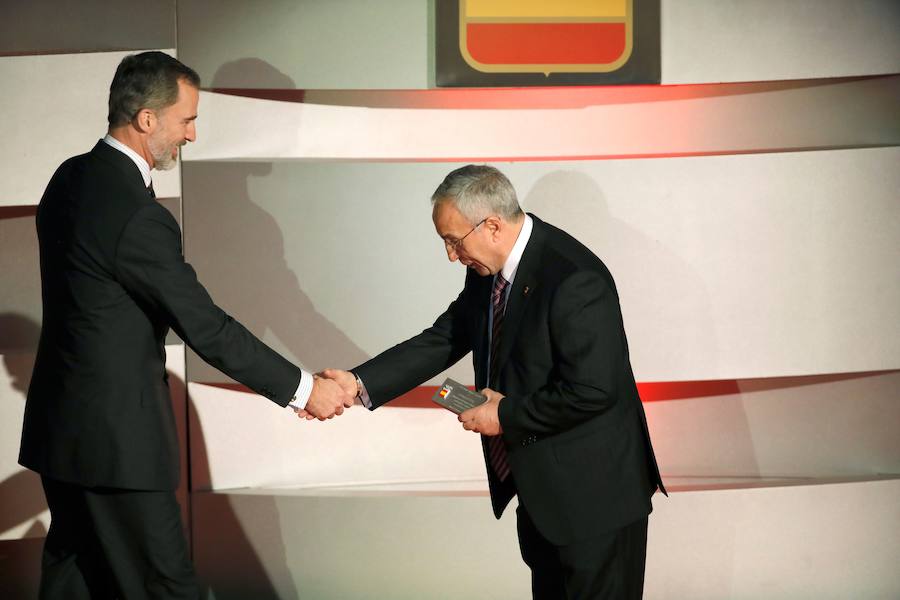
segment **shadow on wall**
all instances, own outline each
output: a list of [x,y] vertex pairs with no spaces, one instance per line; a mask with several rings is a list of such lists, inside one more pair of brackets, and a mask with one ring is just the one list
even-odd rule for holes
[[[537,181],[523,201],[523,205],[542,219],[565,230],[585,244],[606,263],[616,281],[629,340],[654,340],[652,347],[631,347],[636,375],[641,378],[641,357],[646,355],[648,364],[663,365],[704,365],[704,373],[715,372],[717,360],[717,335],[712,317],[709,295],[703,280],[689,264],[659,242],[611,213],[605,195],[598,182],[586,174],[574,171],[557,171],[546,175]],[[629,315],[652,315],[654,319],[629,319]],[[689,359],[682,356],[685,346],[692,349]],[[660,328],[659,323],[672,323],[673,327]]]
[[[294,272],[286,261],[284,235],[303,236],[303,231],[284,232],[275,218],[250,196],[248,180],[252,177],[268,177],[271,173],[273,164],[252,162],[212,163],[187,163],[184,169],[185,247],[204,284],[219,304],[258,336],[270,331],[278,338],[288,352],[307,368],[318,369],[330,366],[351,367],[369,358],[345,333],[318,311],[301,287],[302,275]],[[243,59],[227,63],[219,69],[211,85],[215,88],[221,80],[232,83],[251,78],[253,86],[277,89],[295,89],[294,82],[271,65],[257,59]],[[197,356],[190,356],[189,381],[206,381],[212,367],[200,366]],[[202,237],[205,250],[214,248],[215,252],[190,253],[192,236]],[[202,212],[207,206],[213,212],[207,215]],[[301,198],[296,205],[302,210]],[[335,243],[338,227],[335,222]]]
[[[7,598],[37,598],[42,545],[47,532],[47,525],[37,517],[48,509],[39,475],[29,470],[24,469],[12,474],[0,483],[0,533],[32,521],[20,539],[0,540],[0,596]],[[20,398],[24,401],[30,381],[34,363],[34,354],[40,334],[40,325],[29,317],[3,312],[0,316],[0,351],[13,393],[8,396]],[[8,413],[25,409],[23,403],[15,408],[3,407]]]
[[[565,230],[587,246],[604,261],[615,279],[619,293],[635,376],[641,381],[644,364],[659,365],[676,373],[686,369],[696,371],[691,365],[703,365],[706,372],[715,372],[717,360],[717,334],[711,314],[711,305],[705,282],[694,269],[676,254],[643,232],[611,214],[601,184],[586,174],[575,171],[556,171],[539,178],[522,202],[524,207],[542,219]],[[685,438],[679,428],[680,421],[656,418],[666,411],[651,405],[647,411],[648,424],[663,476],[698,476],[711,474],[706,472],[694,472],[693,466],[672,459],[685,454],[682,448],[696,438]],[[731,433],[728,450],[740,466],[728,475],[757,476],[759,467],[744,404],[739,400],[722,405],[722,418],[726,419]],[[690,356],[684,356],[684,348],[691,348]],[[651,315],[652,319],[633,318],[642,315]],[[672,327],[659,326],[670,323]]]
[[[307,367],[350,366],[366,360],[367,355],[315,308],[286,259],[282,228],[272,215],[251,199],[248,182],[251,177],[267,177],[272,173],[271,163],[189,163],[184,167],[185,249],[191,251],[192,230],[202,229],[206,247],[216,251],[205,256],[189,256],[215,301],[257,335],[273,332],[289,352]],[[245,525],[228,502],[215,502],[215,515],[193,513],[193,556],[200,578],[209,582],[202,597],[214,597],[219,600],[251,598],[266,600],[300,598],[287,564],[278,511],[274,498],[269,498],[270,510],[260,510],[261,503],[254,503],[253,525]],[[227,63],[218,70],[211,85],[216,88],[221,80],[274,89],[295,89],[295,82],[269,64],[258,59],[244,59]],[[201,423],[194,405],[188,400],[191,481],[211,481],[209,461]],[[196,374],[212,372],[196,355],[189,355],[189,381],[205,380]],[[249,526],[266,530],[266,548],[254,548],[244,530]],[[206,216],[196,207],[213,207],[214,212]],[[205,491],[192,489],[192,504],[197,505],[197,495]]]
[[[16,396],[21,395],[22,399],[26,396],[34,364],[34,353],[40,333],[40,326],[31,319],[18,315],[6,313],[0,315],[0,331],[3,337],[1,352],[3,356],[3,363]],[[0,531],[6,531],[36,517],[47,509],[40,478],[35,472],[23,470],[14,474],[0,483]],[[29,532],[28,537],[43,537],[46,531],[42,523],[36,521]],[[24,403],[20,408],[24,411]]]
[[[259,551],[266,553],[265,568],[257,551],[252,545],[238,516],[227,502],[218,503],[215,516],[198,514],[193,510],[196,500],[191,480],[210,481],[210,465],[201,422],[193,405],[187,398],[187,417],[189,436],[185,442],[190,451],[188,473],[182,473],[182,482],[187,481],[191,514],[187,521],[191,530],[192,555],[201,583],[201,598],[213,598],[220,600],[251,598],[262,600],[294,599],[299,597],[295,589],[284,590],[284,582],[292,582],[284,557],[284,545],[281,539],[281,529],[277,525],[277,510],[274,499],[270,500],[272,510],[267,512],[275,522],[275,526],[268,528],[267,547]],[[182,379],[170,371],[168,384],[173,399],[186,397],[186,386]],[[214,522],[214,527],[198,526],[198,521],[205,523]],[[283,583],[277,592],[272,581]]]
[[[0,482],[0,533],[33,521],[21,539],[0,541],[0,596],[12,598],[37,597],[42,545],[48,528],[38,517],[48,509],[39,474],[24,468]],[[236,577],[253,583],[252,597],[267,600],[299,597],[282,589],[277,594],[269,580],[276,577],[280,582],[291,581],[285,564],[283,573],[268,573],[248,540],[236,515],[228,508],[217,511],[214,540],[204,539],[208,550],[223,558]],[[39,339],[40,328],[38,323],[19,314],[0,314],[0,353],[15,397],[25,398],[33,371],[35,350]],[[195,412],[190,410],[192,445],[195,449],[191,469],[208,474],[209,469],[202,430]],[[283,545],[276,537],[280,529],[276,526],[270,530],[274,533],[268,538],[267,559],[268,571],[279,562],[272,557],[283,556]],[[177,410],[182,410],[179,399],[185,396],[185,382],[170,371],[168,384]],[[216,592],[214,597],[222,599],[245,597]],[[277,514],[273,499],[271,517],[277,521]],[[185,495],[179,492],[179,500],[184,503]],[[210,590],[206,588],[203,597],[209,597]],[[187,481],[184,473],[181,481]]]

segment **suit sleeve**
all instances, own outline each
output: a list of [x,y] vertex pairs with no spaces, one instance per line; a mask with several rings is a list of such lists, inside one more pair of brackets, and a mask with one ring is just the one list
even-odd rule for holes
[[124,228],[117,246],[116,265],[118,281],[137,302],[165,315],[171,328],[204,360],[241,383],[282,406],[286,406],[296,391],[301,375],[301,370],[261,342],[242,325],[219,308],[198,280],[195,271],[182,257],[180,229],[172,216],[164,207],[154,204],[139,209]]
[[387,350],[353,370],[365,384],[373,409],[403,394],[456,363],[472,349],[470,337],[466,322],[467,287],[435,321],[433,325],[419,334]]
[[573,274],[560,284],[550,307],[549,324],[555,376],[546,385],[527,395],[507,397],[500,403],[499,416],[505,435],[518,440],[531,434],[550,435],[567,430],[614,408],[620,395],[619,386],[623,385],[621,374],[627,363],[627,351],[617,293],[599,273],[583,271]]

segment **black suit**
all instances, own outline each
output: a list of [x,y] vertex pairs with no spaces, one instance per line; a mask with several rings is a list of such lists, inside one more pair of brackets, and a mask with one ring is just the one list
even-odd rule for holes
[[[651,510],[650,496],[657,489],[664,491],[649,438],[646,421],[633,376],[615,283],[603,263],[581,243],[562,231],[533,217],[534,227],[509,292],[495,366],[487,382],[488,314],[493,277],[468,271],[463,291],[432,327],[354,369],[364,383],[375,408],[446,369],[472,350],[477,388],[490,387],[505,395],[498,410],[512,476],[501,483],[489,465],[487,470],[493,508],[497,518],[516,492],[526,518],[549,544],[560,547],[583,543],[646,518]],[[529,551],[523,539],[523,554]]]
[[[162,491],[171,497],[179,479],[178,443],[166,377],[164,341],[169,326],[205,360],[283,407],[291,400],[300,379],[300,370],[261,342],[215,305],[182,255],[181,232],[173,216],[152,198],[135,163],[125,155],[101,141],[88,153],[65,161],[52,177],[37,211],[43,302],[43,321],[39,347],[26,406],[19,463],[43,474],[52,511],[56,495],[60,509],[76,502],[61,496],[83,490],[131,490]],[[47,546],[53,542],[55,525],[63,526],[62,515],[54,514]]]

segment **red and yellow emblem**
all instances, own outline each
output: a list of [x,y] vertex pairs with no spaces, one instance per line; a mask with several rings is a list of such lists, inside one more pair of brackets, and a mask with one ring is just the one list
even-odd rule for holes
[[632,0],[460,0],[459,39],[461,55],[471,67],[481,72],[532,72],[548,74],[554,72],[611,72],[622,66],[631,55],[633,43],[633,21]]

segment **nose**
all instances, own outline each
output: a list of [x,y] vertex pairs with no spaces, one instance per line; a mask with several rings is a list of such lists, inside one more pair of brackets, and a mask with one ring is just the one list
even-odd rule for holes
[[190,121],[186,129],[186,133],[185,138],[187,141],[194,142],[196,139],[196,132],[195,121]]
[[445,247],[447,253],[448,259],[451,263],[456,261],[460,258],[454,247],[453,247],[448,244]]

